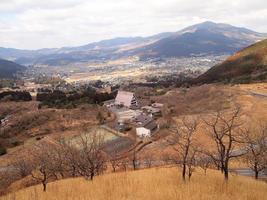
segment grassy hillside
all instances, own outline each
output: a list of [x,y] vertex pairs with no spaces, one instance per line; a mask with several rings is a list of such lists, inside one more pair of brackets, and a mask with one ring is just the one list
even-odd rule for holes
[[14,76],[16,73],[25,69],[25,67],[13,62],[1,59],[0,60],[0,78],[10,78],[14,77]]
[[238,52],[232,56],[222,63],[213,67],[205,73],[196,79],[195,82],[199,83],[224,82],[229,82],[244,83],[249,82],[255,80],[267,80],[267,39],[262,41],[248,47]]
[[123,200],[127,199],[132,200],[170,200],[174,199],[189,200],[259,200],[264,199],[267,195],[267,184],[263,182],[254,180],[250,178],[235,176],[231,176],[228,184],[225,183],[221,174],[217,171],[209,170],[206,176],[202,171],[198,170],[194,173],[191,182],[183,183],[177,168],[160,168],[156,169],[150,169],[124,173],[118,173],[105,175],[98,177],[92,182],[80,178],[64,180],[48,184],[47,193],[42,192],[41,186],[34,186],[9,195],[1,198],[3,200],[29,200],[27,199],[36,200],[69,200],[81,199],[96,200]]

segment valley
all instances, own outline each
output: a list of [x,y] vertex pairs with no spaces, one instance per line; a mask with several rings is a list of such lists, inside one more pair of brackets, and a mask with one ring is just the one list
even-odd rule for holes
[[25,71],[23,75],[25,80],[29,81],[40,76],[47,76],[58,75],[68,83],[77,82],[87,82],[100,80],[103,81],[108,81],[114,84],[120,84],[126,81],[142,82],[146,81],[146,77],[151,76],[158,76],[158,77],[178,74],[183,73],[191,72],[192,74],[196,73],[195,77],[196,76],[206,71],[211,67],[223,61],[229,55],[209,55],[205,56],[198,56],[186,58],[173,58],[151,59],[144,61],[140,60],[136,57],[108,61],[102,62],[101,61],[83,64],[74,64],[63,66],[55,66],[51,67],[45,66],[36,66],[30,67]]

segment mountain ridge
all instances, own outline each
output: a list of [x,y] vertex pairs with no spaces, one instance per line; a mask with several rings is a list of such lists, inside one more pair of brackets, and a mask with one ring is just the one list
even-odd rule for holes
[[226,24],[207,21],[202,23],[193,25],[176,32],[166,32],[146,37],[121,37],[95,42],[80,46],[74,47],[51,48],[35,50],[21,50],[9,48],[0,48],[0,57],[18,62],[19,64],[32,65],[30,64],[59,65],[78,62],[87,62],[91,60],[103,60],[113,59],[130,56],[138,56],[142,59],[154,57],[187,57],[196,54],[231,54],[241,49],[267,37],[267,34],[263,33],[258,33],[249,29],[237,27]]
[[222,54],[227,53],[231,54],[241,49],[265,38],[267,35],[263,33],[258,33],[254,31],[244,28],[236,27],[231,25],[220,23],[216,23],[207,21],[202,23],[190,26],[177,32],[173,35],[167,38],[165,38],[150,45],[141,50],[141,53],[143,50],[143,56],[154,57],[161,56],[172,57],[189,56],[193,54]]

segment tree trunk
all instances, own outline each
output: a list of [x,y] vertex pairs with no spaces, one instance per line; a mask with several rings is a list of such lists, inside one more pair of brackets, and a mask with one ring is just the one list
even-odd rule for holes
[[259,173],[258,171],[255,171],[255,179],[258,179]]
[[224,176],[226,181],[228,181],[229,175],[228,169],[224,169]]
[[229,175],[229,168],[228,170],[229,159],[226,158],[224,162],[222,162],[222,169],[224,176],[225,180],[228,181]]
[[76,175],[76,167],[74,166],[72,166],[72,177],[75,177]]
[[135,170],[137,169],[136,163],[136,161],[135,157],[132,161],[134,171]]
[[92,181],[94,177],[94,173],[91,173],[90,176],[90,180]]
[[114,164],[113,166],[112,164],[113,172],[116,172],[116,168]]
[[229,177],[228,163],[227,162],[224,166],[223,170],[224,172],[224,177],[227,182]]
[[191,170],[189,170],[189,174],[188,175],[189,181],[190,181],[192,174]]
[[42,182],[43,187],[43,191],[46,192],[46,182]]
[[185,163],[183,164],[182,177],[185,182],[185,180],[186,176],[185,178],[186,174],[186,164]]
[[255,163],[254,168],[254,172],[255,174],[254,175],[255,179],[258,179],[259,172],[258,168],[257,163]]

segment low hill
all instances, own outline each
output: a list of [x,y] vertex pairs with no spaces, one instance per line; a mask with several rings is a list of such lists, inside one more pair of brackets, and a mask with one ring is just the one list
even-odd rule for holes
[[266,39],[248,47],[238,52],[232,56],[222,63],[215,66],[199,77],[195,81],[195,83],[204,83],[219,82],[223,81],[226,82],[233,82],[244,83],[249,82],[255,80],[263,80],[267,79],[267,39]]
[[222,176],[219,171],[208,170],[206,176],[203,171],[198,170],[194,173],[190,182],[184,183],[177,168],[155,168],[153,169],[149,169],[129,172],[115,173],[96,177],[94,181],[90,182],[82,178],[70,179],[49,183],[47,188],[47,192],[42,192],[42,186],[36,186],[24,189],[1,198],[1,200],[26,200],[30,199],[47,200],[55,199],[60,200],[62,199],[67,200],[85,199],[92,200],[127,200],[161,200],[166,199],[170,200],[174,199],[193,200],[205,200],[209,199],[224,200],[260,200],[267,196],[267,184],[263,182],[255,180],[251,178],[236,176],[231,176],[228,184],[225,183]]
[[25,67],[16,63],[6,60],[0,59],[0,78],[13,78],[14,76],[17,72],[25,70]]

